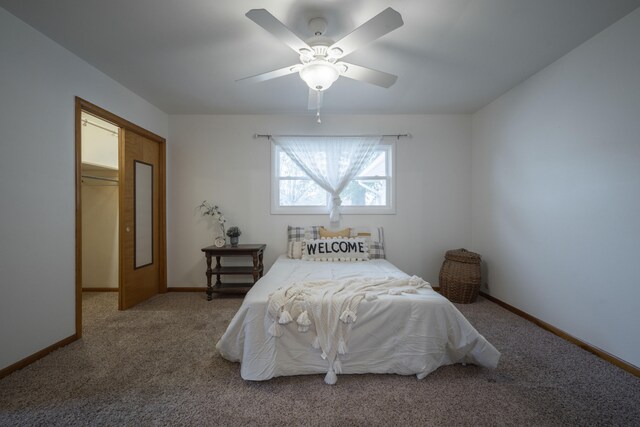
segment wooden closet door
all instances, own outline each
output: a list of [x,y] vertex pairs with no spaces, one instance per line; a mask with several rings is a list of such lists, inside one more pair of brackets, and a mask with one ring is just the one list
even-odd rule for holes
[[159,200],[160,144],[126,129],[121,132],[120,151],[121,184],[120,189],[120,275],[119,310],[125,310],[159,293],[160,288],[159,215]]

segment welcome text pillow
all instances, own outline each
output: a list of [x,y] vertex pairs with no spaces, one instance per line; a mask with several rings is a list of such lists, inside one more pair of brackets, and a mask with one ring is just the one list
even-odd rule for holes
[[303,260],[317,261],[364,261],[369,260],[369,249],[367,241],[362,238],[328,238],[326,239],[314,239],[306,240],[302,257]]

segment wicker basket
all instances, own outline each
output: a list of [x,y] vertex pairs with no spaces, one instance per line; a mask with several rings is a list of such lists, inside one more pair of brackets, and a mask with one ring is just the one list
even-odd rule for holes
[[445,260],[442,265],[439,277],[440,290],[442,294],[452,302],[465,304],[474,302],[477,297],[481,284],[481,257],[479,254],[462,249],[446,251]]

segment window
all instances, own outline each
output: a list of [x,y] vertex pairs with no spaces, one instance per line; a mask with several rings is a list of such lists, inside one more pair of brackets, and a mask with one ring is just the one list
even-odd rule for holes
[[[341,214],[395,214],[393,199],[394,194],[393,165],[395,143],[382,143],[376,148],[377,154],[358,176],[349,183],[341,195],[342,203]],[[330,195],[306,175],[281,148],[272,143],[272,214],[323,214],[327,213]],[[318,153],[319,157],[324,154]]]

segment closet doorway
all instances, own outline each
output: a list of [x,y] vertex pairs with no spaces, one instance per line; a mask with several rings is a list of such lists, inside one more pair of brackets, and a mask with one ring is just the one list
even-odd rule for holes
[[81,183],[82,243],[82,291],[115,292],[119,291],[119,241],[118,217],[119,187],[119,157],[118,153],[120,128],[82,110],[81,115]]
[[166,290],[165,140],[160,137],[86,101],[76,97],[76,333],[80,338],[82,330],[82,293],[90,291],[118,291],[118,309],[124,310]]

